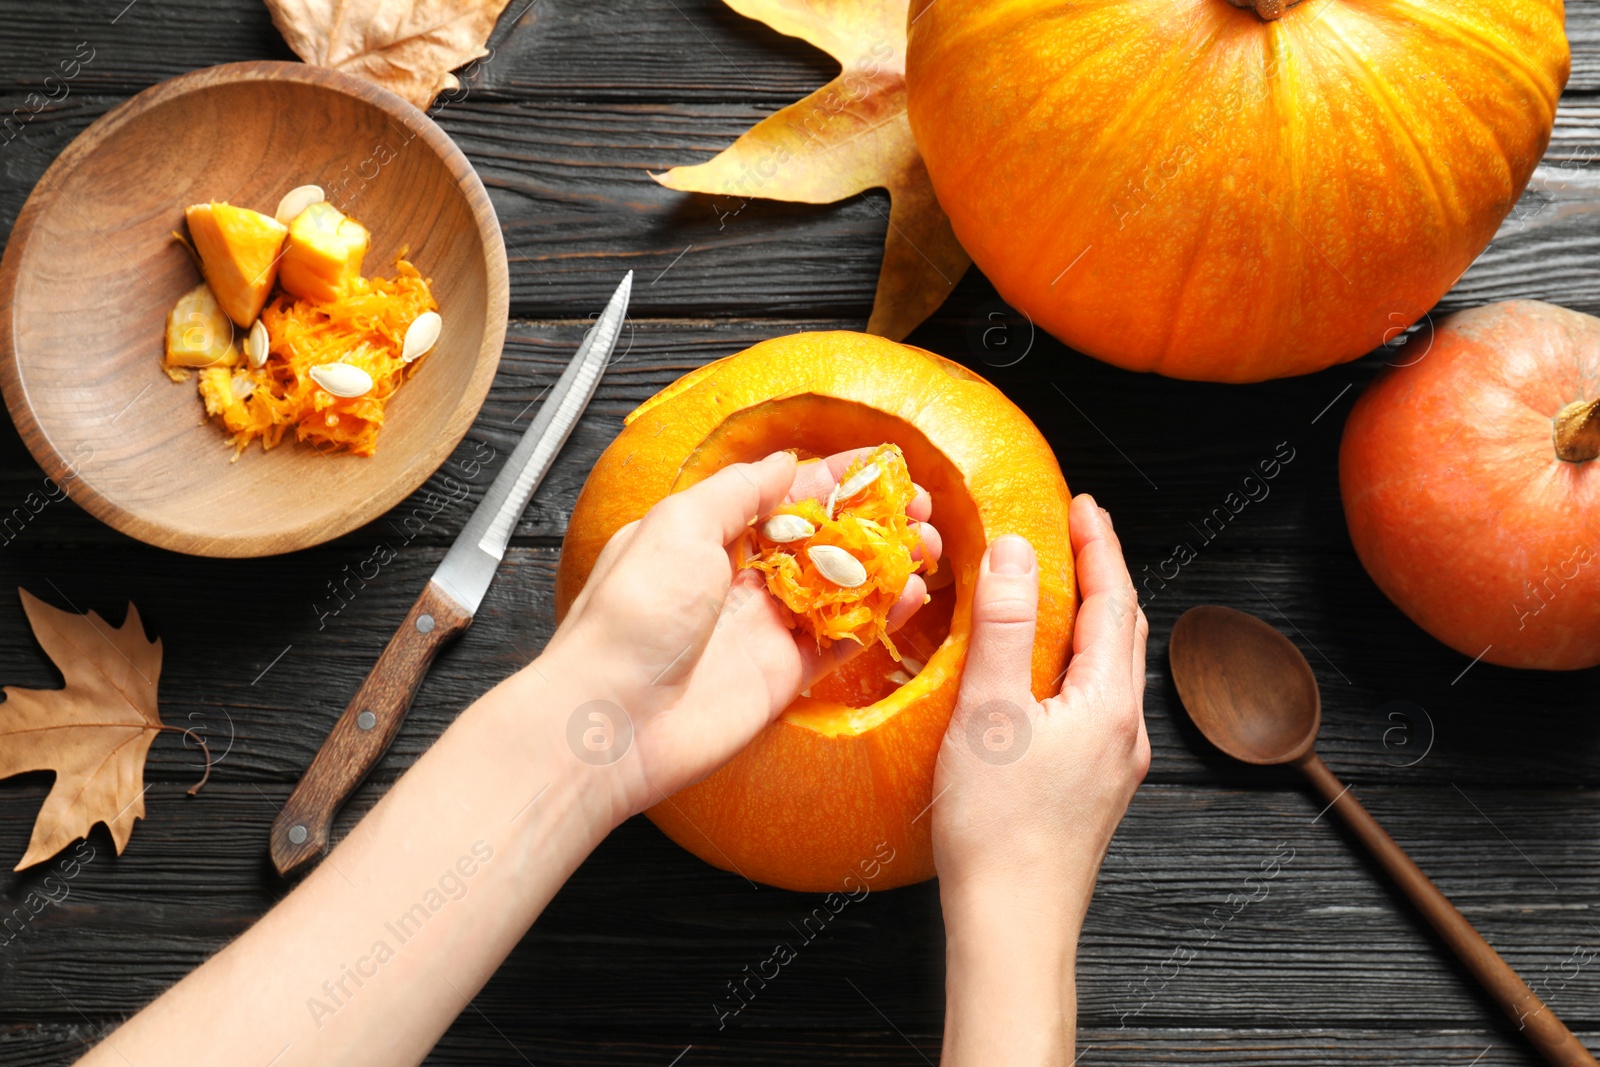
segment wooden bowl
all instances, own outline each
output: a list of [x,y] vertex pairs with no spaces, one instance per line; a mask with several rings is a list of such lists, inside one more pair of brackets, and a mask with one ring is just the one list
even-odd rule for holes
[[[508,271],[499,222],[480,180],[459,148],[422,111],[384,90],[334,71],[296,63],[243,62],[196,71],[153,86],[96,121],[57,158],[28,197],[0,262],[0,385],[15,425],[45,472],[85,509],[122,532],[161,547],[198,555],[242,557],[294,551],[351,531],[398,504],[447,458],[477,415],[499,361],[507,321]],[[390,402],[375,457],[326,453],[289,436],[269,453],[254,443],[236,462],[225,430],[207,418],[194,382],[173,383],[162,372],[165,317],[179,296],[201,280],[189,254],[171,233],[184,231],[184,207],[213,199],[272,213],[282,194],[301,184],[321,184],[330,200],[372,231],[364,273],[390,275],[400,247],[433,286],[445,327],[436,348]]]

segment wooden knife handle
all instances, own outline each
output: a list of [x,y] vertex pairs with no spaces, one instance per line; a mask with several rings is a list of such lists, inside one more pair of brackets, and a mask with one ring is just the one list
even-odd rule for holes
[[1327,767],[1314,752],[1299,764],[1311,783],[1385,869],[1450,948],[1550,1064],[1560,1067],[1597,1067],[1597,1061],[1566,1026],[1503,959]]
[[279,873],[285,875],[327,850],[333,817],[390,746],[431,663],[441,646],[470,625],[473,616],[430,581],[350,702],[274,822],[270,839],[271,858]]

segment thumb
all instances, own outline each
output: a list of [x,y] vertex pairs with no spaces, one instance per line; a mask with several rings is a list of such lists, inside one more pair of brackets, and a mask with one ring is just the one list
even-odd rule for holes
[[765,515],[783,500],[794,479],[797,462],[791,453],[779,451],[755,463],[736,463],[723,468],[706,479],[668,497],[650,513],[682,536],[728,545],[742,533],[750,522]]
[[1030,542],[1017,535],[1004,535],[991,544],[981,563],[972,606],[972,633],[962,681],[960,705],[970,708],[995,700],[1007,700],[1025,708],[1032,701],[1031,673],[1038,600],[1038,576],[1036,556]]

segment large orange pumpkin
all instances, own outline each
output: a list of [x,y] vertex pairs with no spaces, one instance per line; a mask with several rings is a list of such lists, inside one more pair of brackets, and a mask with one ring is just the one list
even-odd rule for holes
[[811,891],[838,890],[867,863],[878,867],[873,888],[907,884],[933,875],[928,809],[936,758],[953,706],[969,640],[971,596],[980,558],[988,541],[1008,532],[1026,536],[1036,547],[1042,586],[1031,685],[1042,698],[1058,683],[1068,651],[1077,597],[1067,523],[1069,492],[1049,446],[1027,417],[988,382],[952,361],[864,333],[817,332],[773,339],[694,371],[640,406],[594,467],[570,519],[556,584],[557,615],[564,616],[611,534],[664,498],[730,463],[754,460],[780,448],[796,448],[804,458],[887,441],[900,445],[913,477],[930,492],[945,550],[939,568],[954,576],[894,639],[903,653],[927,664],[912,680],[897,687],[888,677],[898,666],[879,645],[812,687],[730,763],[647,813],[670,837],[709,863],[779,887]]
[[1494,236],[1548,144],[1569,61],[1561,0],[1294,0],[1256,0],[1262,12],[1224,0],[914,0],[907,56],[908,117],[937,195],[961,243],[1006,300],[1072,347],[1123,367],[1184,378],[1244,382],[1311,372],[1368,352],[1416,320],[1449,289]]
[[1377,585],[1417,624],[1465,656],[1511,667],[1577,670],[1600,662],[1600,319],[1537,301],[1515,301],[1458,312],[1406,346],[1424,346],[1373,383],[1355,405],[1344,429],[1339,462],[1342,498],[1353,546]]

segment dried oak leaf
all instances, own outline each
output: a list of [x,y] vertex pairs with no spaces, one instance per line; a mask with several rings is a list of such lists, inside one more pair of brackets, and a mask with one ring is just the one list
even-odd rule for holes
[[699,165],[676,167],[654,178],[671,189],[742,198],[753,197],[810,203],[831,203],[877,186],[888,189],[891,203],[883,263],[867,331],[899,341],[940,306],[971,263],[938,203],[906,118],[905,64],[908,0],[725,0],[735,11],[818,47],[841,62],[842,73],[822,88],[765,118],[712,160]]
[[36,638],[65,678],[64,689],[34,690],[4,686],[5,701],[0,704],[0,778],[35,770],[55,770],[56,780],[37,817],[29,847],[15,869],[21,869],[51,857],[102,821],[110,829],[118,854],[123,850],[135,820],[144,815],[142,778],[145,756],[156,733],[164,729],[157,711],[157,687],[162,657],[161,643],[147,641],[136,608],[130,603],[124,625],[115,629],[93,611],[86,616],[60,611],[20,589],[21,601]]
[[450,72],[489,52],[485,44],[508,0],[265,0],[274,23],[292,50],[307,63],[339,70],[386,88],[425,110],[440,92],[460,85]]

